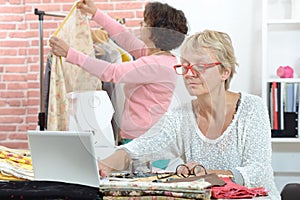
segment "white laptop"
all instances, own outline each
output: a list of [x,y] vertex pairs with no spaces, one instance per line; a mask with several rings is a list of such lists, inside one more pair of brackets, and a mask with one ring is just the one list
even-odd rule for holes
[[58,181],[85,185],[95,187],[99,187],[100,179],[98,170],[97,159],[95,152],[92,132],[61,131],[28,131],[29,148],[31,152],[34,175],[36,180]]

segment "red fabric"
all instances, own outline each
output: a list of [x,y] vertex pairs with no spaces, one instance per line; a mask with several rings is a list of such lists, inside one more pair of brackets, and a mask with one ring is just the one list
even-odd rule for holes
[[256,188],[248,188],[244,186],[239,185],[231,181],[231,179],[226,177],[227,178],[222,178],[226,183],[226,185],[222,186],[214,186],[210,189],[212,189],[212,197],[215,198],[233,198],[237,199],[244,198],[251,198],[259,196],[265,196],[269,193],[262,187]]

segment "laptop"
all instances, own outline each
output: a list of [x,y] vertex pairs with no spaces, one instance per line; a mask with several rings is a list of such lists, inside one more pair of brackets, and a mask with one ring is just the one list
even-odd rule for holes
[[93,136],[93,132],[60,131],[28,131],[28,136],[29,146],[31,153],[33,169],[35,180],[57,181],[78,184],[94,187],[99,187],[100,182],[100,178],[98,170],[97,157],[95,153]]

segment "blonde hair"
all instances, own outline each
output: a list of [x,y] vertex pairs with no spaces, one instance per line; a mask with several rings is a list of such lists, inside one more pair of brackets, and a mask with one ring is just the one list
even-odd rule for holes
[[231,69],[231,73],[225,82],[225,90],[229,89],[230,83],[234,74],[236,73],[236,68],[238,65],[234,52],[231,39],[229,35],[223,32],[216,31],[212,30],[205,30],[202,32],[200,32],[188,37],[184,42],[181,49],[182,54],[187,50],[191,51],[196,53],[203,54],[203,51],[201,51],[203,48],[208,49],[211,54],[217,59],[217,61],[222,63],[219,69],[222,70],[227,69]]

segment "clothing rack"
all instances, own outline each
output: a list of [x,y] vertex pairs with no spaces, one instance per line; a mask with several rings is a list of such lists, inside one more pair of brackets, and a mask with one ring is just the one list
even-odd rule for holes
[[40,132],[45,130],[46,119],[44,105],[44,55],[43,36],[43,22],[44,16],[64,17],[68,16],[66,14],[56,13],[47,12],[39,10],[36,8],[35,7],[34,14],[39,16],[39,44],[40,68],[40,111],[38,115],[38,124]]
[[[39,16],[39,44],[40,68],[40,111],[38,115],[38,123],[39,129],[40,131],[44,131],[46,126],[46,118],[44,97],[44,54],[43,35],[43,24],[44,16],[49,16],[65,18],[68,15],[63,13],[59,13],[47,12],[36,9],[35,7],[34,14]],[[126,23],[125,18],[116,18],[116,22],[117,20],[120,24],[124,24]],[[90,20],[91,18],[92,17],[87,18]]]

